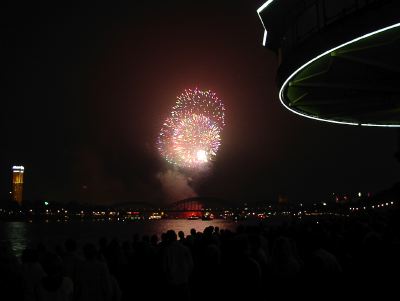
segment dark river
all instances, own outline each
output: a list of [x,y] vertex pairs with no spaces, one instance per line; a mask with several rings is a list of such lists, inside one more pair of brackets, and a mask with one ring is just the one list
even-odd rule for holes
[[9,244],[13,252],[16,256],[20,256],[23,250],[28,246],[43,242],[51,249],[57,245],[63,244],[66,238],[73,238],[77,240],[80,245],[87,242],[97,242],[100,237],[104,236],[110,239],[115,237],[121,240],[131,240],[133,234],[148,235],[157,234],[159,237],[162,232],[172,229],[177,232],[181,230],[187,235],[193,227],[198,231],[202,231],[207,227],[211,225],[220,227],[220,229],[226,229],[235,230],[240,223],[224,220],[217,220],[205,221],[201,220],[169,219],[158,220],[126,221],[71,221],[63,222],[52,221],[46,222],[42,221],[26,222],[21,221],[7,222],[0,222],[0,244]]

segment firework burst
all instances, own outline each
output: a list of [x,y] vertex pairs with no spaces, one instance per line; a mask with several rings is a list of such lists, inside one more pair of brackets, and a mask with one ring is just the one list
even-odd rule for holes
[[178,97],[175,105],[173,106],[171,114],[165,121],[158,137],[157,146],[161,154],[167,161],[180,167],[189,168],[197,168],[203,166],[212,161],[213,161],[221,144],[220,132],[225,125],[224,117],[225,111],[223,104],[213,92],[209,91],[194,90],[188,89]]

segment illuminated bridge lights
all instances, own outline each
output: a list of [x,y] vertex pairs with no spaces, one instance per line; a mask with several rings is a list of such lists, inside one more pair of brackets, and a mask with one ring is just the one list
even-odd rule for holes
[[359,207],[361,208],[355,207],[350,207],[349,210],[352,211],[357,211],[362,208],[363,210],[367,210],[369,208],[373,209],[378,208],[382,208],[386,206],[387,207],[395,204],[394,200],[389,202],[382,203],[375,205],[367,206]]

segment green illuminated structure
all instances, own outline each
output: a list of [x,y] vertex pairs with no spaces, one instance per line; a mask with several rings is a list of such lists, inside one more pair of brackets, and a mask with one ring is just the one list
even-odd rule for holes
[[322,0],[305,1],[293,0],[269,0],[258,10],[264,29],[263,45],[276,52],[281,63],[278,73],[279,97],[282,104],[292,112],[315,120],[354,125],[400,127],[400,13],[400,1],[348,1]]

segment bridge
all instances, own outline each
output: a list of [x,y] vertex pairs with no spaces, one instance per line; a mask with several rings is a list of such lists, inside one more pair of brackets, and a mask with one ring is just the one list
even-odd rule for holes
[[167,211],[201,211],[209,209],[216,210],[223,210],[224,208],[231,207],[228,201],[216,198],[204,197],[193,197],[195,198],[190,198],[182,200],[175,202],[169,206],[168,205]]

